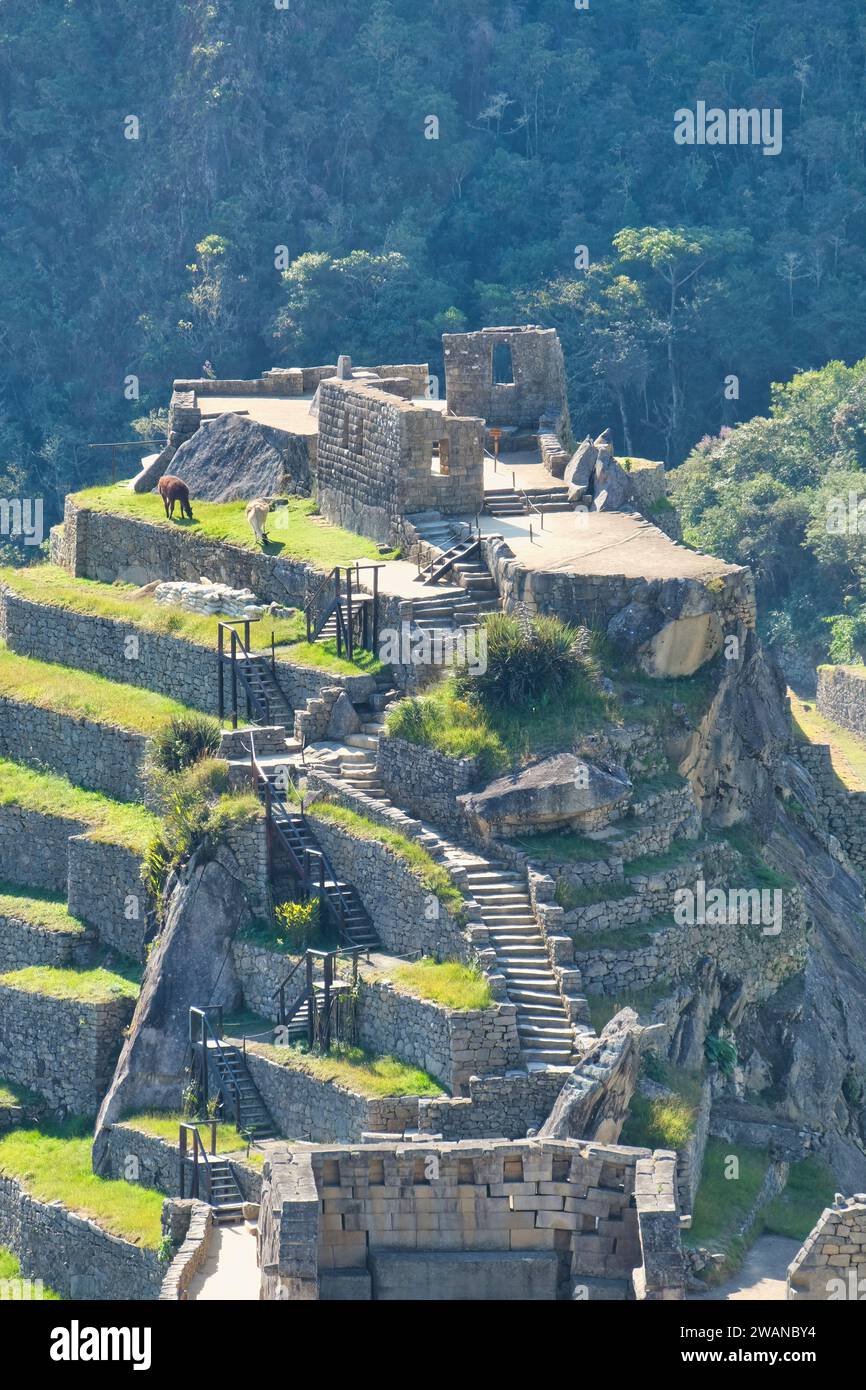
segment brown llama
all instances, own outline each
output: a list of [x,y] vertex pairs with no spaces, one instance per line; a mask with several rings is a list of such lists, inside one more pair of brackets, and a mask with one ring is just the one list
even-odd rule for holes
[[181,516],[193,520],[188,487],[181,479],[172,475],[164,475],[159,481],[157,489],[164,503],[166,517],[173,519],[175,504],[179,502]]

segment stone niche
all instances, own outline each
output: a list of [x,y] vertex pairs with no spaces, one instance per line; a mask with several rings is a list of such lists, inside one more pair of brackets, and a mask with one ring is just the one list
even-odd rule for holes
[[480,332],[442,335],[448,408],[457,415],[481,416],[489,426],[538,429],[542,417],[549,417],[556,433],[561,437],[569,432],[564,360],[561,344],[555,330],[528,326],[483,328]]

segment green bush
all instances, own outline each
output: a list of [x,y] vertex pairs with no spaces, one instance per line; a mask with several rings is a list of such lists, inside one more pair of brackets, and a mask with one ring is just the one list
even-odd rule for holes
[[279,944],[292,953],[300,953],[311,947],[319,945],[322,931],[320,899],[316,897],[305,902],[285,901],[274,908],[277,925],[277,939]]
[[529,618],[500,613],[489,615],[485,627],[487,638],[487,663],[485,672],[473,675],[465,672],[458,675],[458,688],[464,693],[470,693],[486,707],[510,709],[555,700],[576,680],[584,679],[588,686],[591,673],[590,636],[586,629],[573,628],[552,617]]
[[171,773],[178,773],[205,758],[213,758],[219,752],[221,733],[218,721],[203,714],[191,714],[173,718],[153,737],[150,752],[151,761],[156,768]]

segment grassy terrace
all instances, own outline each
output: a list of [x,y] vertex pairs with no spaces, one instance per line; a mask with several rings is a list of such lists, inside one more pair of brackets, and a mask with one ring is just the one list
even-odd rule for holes
[[398,1096],[439,1096],[445,1093],[439,1082],[420,1069],[408,1065],[391,1056],[377,1056],[359,1047],[337,1044],[329,1056],[310,1053],[301,1045],[278,1046],[269,1044],[247,1043],[248,1049],[288,1068],[304,1072],[324,1083],[335,1083],[357,1094],[371,1099]]
[[[818,712],[814,702],[801,700],[793,691],[789,690],[789,700],[795,734],[799,741],[816,744],[827,744],[830,749],[833,770],[841,785],[852,791],[866,791],[866,741]],[[844,668],[849,671],[859,673],[860,668]]]
[[125,1181],[103,1179],[93,1174],[91,1164],[91,1135],[89,1127],[82,1133],[75,1132],[77,1126],[71,1125],[62,1129],[14,1130],[0,1138],[0,1173],[18,1180],[30,1195],[44,1202],[59,1201],[68,1209],[95,1222],[109,1233],[146,1248],[157,1249],[160,1243],[163,1194]]
[[[147,632],[168,636],[217,651],[217,617],[196,614],[177,607],[159,604],[151,597],[131,598],[136,586],[117,582],[110,584],[72,576],[62,568],[46,562],[22,568],[0,568],[0,582],[22,598],[87,616],[114,620]],[[381,665],[370,652],[360,651],[353,664],[337,656],[335,642],[307,644],[304,615],[299,611],[291,618],[267,619],[251,626],[252,643],[268,645],[273,631],[275,645],[281,649],[281,656],[295,663],[347,674],[379,670]]]
[[308,808],[307,814],[343,828],[356,837],[377,842],[390,850],[404,860],[408,868],[420,879],[422,886],[432,893],[451,911],[459,914],[464,904],[463,895],[446,870],[421,846],[406,837],[347,808],[318,801]]
[[63,1001],[74,1001],[87,1004],[105,1004],[121,998],[136,1000],[140,985],[140,972],[133,964],[111,969],[102,966],[86,969],[61,968],[46,966],[33,966],[0,975],[0,986],[41,995]]
[[[9,1250],[4,1247],[0,1246],[0,1285],[5,1281],[18,1280],[22,1279],[20,1263],[16,1256]],[[60,1301],[60,1296],[48,1287],[44,1287],[42,1293],[42,1301]],[[32,1289],[35,1281],[30,1279],[29,1283]],[[28,1297],[36,1298],[35,1290]],[[0,1290],[0,1299],[4,1298],[1,1288]]]
[[16,919],[41,930],[80,934],[84,932],[84,924],[67,911],[65,898],[60,895],[36,889],[29,889],[23,893],[15,886],[0,881],[0,917]]
[[56,774],[39,771],[0,757],[0,806],[15,806],[25,811],[75,820],[89,826],[91,837],[106,843],[121,845],[143,855],[159,826],[159,819],[140,805],[118,802],[100,793],[92,792],[76,786],[67,779]]
[[[146,1134],[177,1145],[179,1138],[179,1125],[184,1122],[189,1122],[188,1117],[179,1112],[143,1112],[125,1116],[121,1123]],[[234,1153],[246,1149],[247,1141],[234,1124],[220,1123],[217,1125],[216,1146],[217,1154]],[[210,1151],[210,1125],[203,1124],[200,1133],[209,1153]]]
[[632,1097],[627,1118],[620,1137],[620,1142],[630,1145],[678,1150],[686,1147],[693,1135],[701,1096],[701,1079],[698,1075],[655,1058],[646,1058],[645,1072],[670,1091],[671,1095],[648,1098],[636,1090]]
[[390,976],[398,987],[418,997],[458,1011],[477,1010],[491,1008],[493,1001],[489,985],[478,969],[453,961],[438,963],[429,957],[417,962],[396,966]]
[[317,511],[313,499],[290,497],[285,506],[272,513],[268,527],[270,538],[262,548],[257,544],[245,516],[246,502],[214,503],[193,499],[194,520],[166,519],[162,501],[156,493],[136,494],[129,491],[124,482],[113,486],[97,486],[74,495],[75,506],[99,512],[118,514],[168,529],[175,529],[186,535],[287,559],[294,559],[327,570],[337,565],[348,565],[359,559],[382,559],[376,542],[313,517]]
[[194,713],[180,703],[137,687],[118,683],[74,669],[14,654],[0,642],[0,696],[55,712],[148,735],[152,735],[172,718]]

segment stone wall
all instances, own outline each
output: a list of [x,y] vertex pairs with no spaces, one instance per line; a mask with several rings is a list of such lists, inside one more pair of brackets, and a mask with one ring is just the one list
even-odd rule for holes
[[[483,426],[481,420],[459,418],[436,409],[417,405],[371,386],[334,380],[323,382],[319,394],[319,427],[317,493],[321,512],[330,520],[384,542],[392,542],[399,532],[399,519],[404,513],[434,509],[444,514],[477,513],[483,505]],[[440,471],[433,472],[434,450],[442,461]]]
[[[143,687],[215,716],[219,708],[219,665],[216,647],[207,647],[126,622],[87,615],[18,597],[7,588],[0,590],[0,633],[11,649],[21,654],[93,672],[111,680]],[[308,700],[319,697],[324,687],[333,686],[345,689],[353,701],[363,702],[375,688],[375,678],[366,675],[348,676],[294,663],[276,651],[276,677],[291,709],[303,709]],[[253,645],[269,643],[271,629],[266,618],[252,626]],[[226,705],[230,699],[230,661],[224,660]],[[212,629],[216,643],[216,618]]]
[[340,878],[354,886],[370,916],[385,948],[395,955],[421,954],[468,961],[473,955],[462,927],[433,893],[426,888],[404,859],[384,844],[354,836],[348,828],[312,814],[309,818],[318,839]]
[[718,970],[739,979],[748,978],[755,998],[768,998],[783,980],[801,970],[805,962],[808,921],[800,890],[785,890],[781,934],[764,936],[761,925],[672,925],[651,930],[646,944],[629,944],[627,936],[622,947],[606,944],[595,948],[582,938],[576,943],[575,960],[587,992],[610,994],[639,990],[665,979],[688,978],[703,955],[710,956]]
[[818,668],[817,707],[820,714],[862,737],[866,737],[866,666],[854,667],[822,665]]
[[0,915],[0,973],[41,965],[60,967],[70,966],[81,962],[85,943],[85,932],[80,928],[67,931],[42,928],[29,921],[10,915]]
[[866,869],[866,792],[850,791],[840,784],[834,773],[830,746],[796,743],[791,746],[791,753],[806,769],[812,777],[818,795],[815,809],[819,826],[837,838],[854,865],[863,873]]
[[524,1139],[530,1130],[537,1130],[548,1117],[562,1089],[567,1071],[527,1071],[514,1069],[503,1076],[472,1076],[468,1084],[468,1096],[459,1098],[421,1098],[419,1102],[419,1124],[423,1131],[442,1135],[443,1139],[452,1141],[501,1138]]
[[178,527],[144,521],[122,514],[96,511],[81,505],[71,494],[66,498],[62,547],[62,560],[74,575],[111,583],[117,580],[140,585],[156,580],[185,580],[197,583],[202,575],[237,589],[250,588],[260,600],[295,607],[303,607],[306,583],[313,587],[323,575],[302,562],[265,555],[260,551],[209,540]]
[[20,1260],[22,1278],[40,1279],[66,1299],[86,1301],[153,1300],[158,1298],[165,1271],[154,1249],[145,1249],[106,1232],[94,1222],[75,1214],[58,1204],[41,1202],[30,1196],[15,1179],[0,1175],[0,1244],[12,1250]]
[[247,1048],[247,1063],[253,1080],[282,1136],[314,1142],[357,1142],[365,1132],[402,1134],[406,1129],[418,1127],[418,1097],[369,1098],[348,1090],[333,1080],[325,1082],[296,1067],[285,1065],[266,1056],[255,1043]]
[[787,1294],[788,1300],[825,1301],[862,1301],[866,1280],[866,1194],[859,1194],[844,1205],[826,1208],[788,1270]]
[[357,1014],[358,1039],[361,1044],[379,1054],[392,1055],[421,1068],[436,1078],[455,1095],[461,1095],[471,1075],[500,1072],[520,1063],[520,1048],[516,1026],[516,1007],[508,1002],[481,1010],[456,1011],[398,990],[389,981],[369,979],[362,972]]
[[[356,1150],[320,1149],[293,1161],[311,1164],[319,1197],[318,1230],[318,1271],[324,1285],[333,1273],[368,1270],[373,1276],[365,1296],[383,1294],[370,1254],[413,1257],[399,1263],[406,1274],[401,1297],[412,1298],[418,1290],[412,1280],[426,1280],[426,1297],[433,1297],[429,1267],[462,1252],[478,1254],[476,1289],[491,1299],[528,1296],[519,1271],[519,1256],[548,1253],[557,1263],[546,1297],[585,1299],[629,1297],[634,1270],[644,1270],[634,1285],[638,1297],[674,1296],[681,1254],[672,1181],[673,1157],[638,1149],[563,1141],[530,1141],[471,1144],[368,1145]],[[441,1298],[453,1297],[453,1282],[441,1281]],[[310,1245],[312,1221],[307,1221],[304,1243]]]
[[199,1201],[170,1203],[172,1228],[182,1225],[182,1240],[164,1276],[159,1296],[161,1301],[186,1301],[190,1283],[207,1258],[211,1239],[216,1227],[216,1219],[213,1209]]
[[51,1106],[81,1115],[95,1115],[112,1079],[125,1028],[132,1018],[134,1001],[125,997],[101,1003],[62,999],[23,990],[6,981],[0,983],[0,1075],[41,1095]]
[[137,854],[122,846],[109,844],[90,835],[72,836],[68,843],[68,910],[98,931],[101,942],[127,957],[143,962],[146,955],[145,945],[149,935],[149,901],[141,876],[142,863]]
[[79,822],[25,810],[13,804],[0,805],[0,862],[3,880],[26,887],[39,888],[54,892],[67,892],[67,847],[70,836],[86,831],[87,827]]
[[42,768],[47,766],[79,786],[98,791],[120,800],[140,802],[145,798],[140,772],[149,740],[142,734],[45,709],[6,697],[0,697],[0,756]]
[[[542,417],[550,417],[555,431],[562,439],[569,433],[564,358],[557,331],[528,325],[523,327],[486,328],[478,332],[442,335],[448,406],[456,415],[480,415],[489,426],[512,426],[537,430]],[[514,381],[503,384],[494,383],[494,353],[497,346],[510,348]]]
[[[242,988],[245,1007],[262,1017],[277,1022],[279,1015],[279,1001],[276,994],[281,984],[299,960],[298,956],[267,948],[256,941],[236,936],[231,947],[234,966]],[[305,989],[305,973],[302,967],[297,972],[286,992],[285,1001],[288,1008]]]
[[376,765],[382,785],[389,794],[402,808],[444,829],[457,833],[466,833],[467,818],[455,798],[470,791],[480,781],[479,760],[474,758],[454,759],[431,748],[410,743],[401,738],[384,735],[379,740]]

